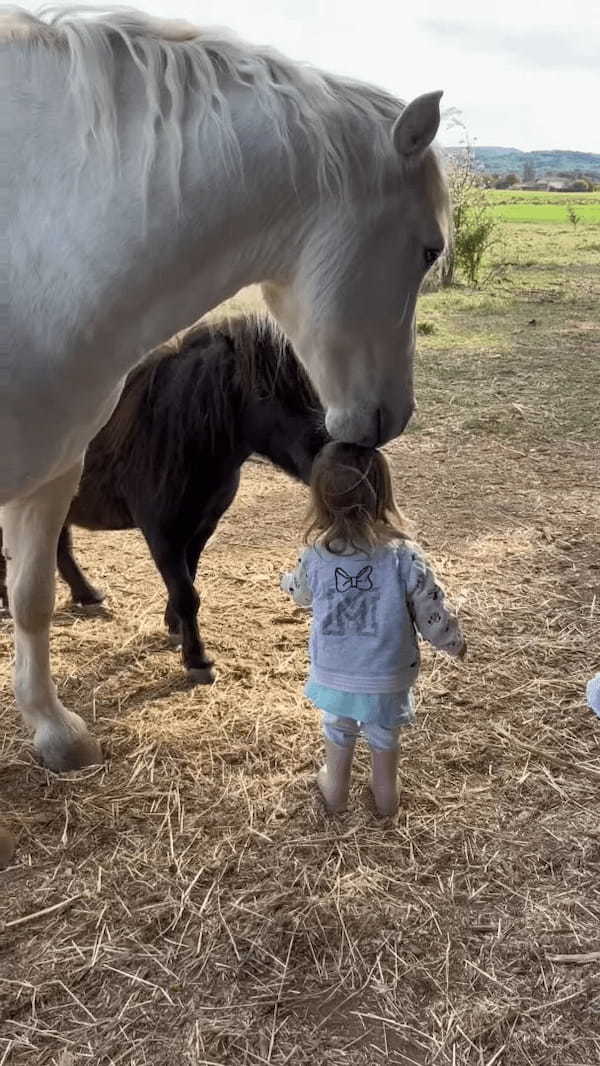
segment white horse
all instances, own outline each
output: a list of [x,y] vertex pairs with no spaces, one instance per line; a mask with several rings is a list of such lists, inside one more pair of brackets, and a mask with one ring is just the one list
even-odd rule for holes
[[266,301],[297,350],[327,409],[327,427],[335,439],[376,444],[401,433],[414,407],[412,375],[415,301],[423,276],[445,247],[448,225],[447,189],[431,145],[439,124],[439,91],[424,95],[405,106],[382,91],[320,73],[221,33],[156,22],[136,13],[61,13],[40,18],[13,8],[0,18],[1,89],[8,195],[4,200],[9,250],[2,319],[2,396],[0,414],[0,504],[15,641],[16,701],[45,763],[58,770],[100,760],[100,750],[80,717],[61,706],[49,670],[49,628],[53,609],[57,537],[79,479],[84,449],[115,408],[125,374],[148,351],[247,284],[262,283]]

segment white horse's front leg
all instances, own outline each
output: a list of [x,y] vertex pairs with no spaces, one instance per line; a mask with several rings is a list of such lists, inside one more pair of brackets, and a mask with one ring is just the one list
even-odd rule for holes
[[15,657],[14,678],[16,701],[27,726],[34,732],[34,745],[46,764],[53,770],[67,770],[102,761],[101,749],[79,716],[65,709],[58,698],[50,673],[49,650],[49,631],[54,606],[56,557],[58,537],[80,477],[81,463],[67,473],[36,490],[31,496],[5,505],[0,516],[7,562],[8,596],[15,632]]

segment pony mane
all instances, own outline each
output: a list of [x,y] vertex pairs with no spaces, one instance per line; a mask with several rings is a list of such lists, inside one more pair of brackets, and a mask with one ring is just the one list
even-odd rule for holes
[[229,344],[233,360],[229,382],[245,396],[252,394],[261,398],[283,395],[289,401],[289,393],[295,394],[299,406],[322,409],[316,391],[286,336],[271,315],[265,311],[225,314],[205,322],[199,322],[184,333],[175,347],[168,341],[150,355],[161,357],[173,351],[180,357],[187,357],[220,342]]
[[252,46],[224,30],[201,30],[186,23],[153,19],[135,10],[75,7],[58,9],[47,8],[34,15],[18,8],[8,8],[0,18],[0,38],[22,47],[34,43],[67,53],[70,89],[78,108],[82,146],[92,139],[117,155],[117,117],[113,75],[115,48],[125,48],[141,74],[146,94],[146,112],[144,117],[142,175],[146,184],[155,157],[158,126],[168,138],[170,160],[177,186],[182,153],[181,119],[191,98],[198,124],[212,122],[225,165],[242,171],[240,152],[222,84],[223,78],[252,90],[254,104],[267,118],[294,172],[295,157],[292,133],[298,130],[315,160],[319,188],[349,194],[353,179],[380,180],[393,151],[389,129],[405,104],[379,88],[324,73],[291,60],[269,48]]
[[192,443],[201,438],[212,446],[235,447],[237,420],[245,402],[251,398],[266,399],[279,396],[288,408],[292,406],[299,411],[314,411],[316,421],[324,418],[322,407],[307,375],[281,330],[267,314],[227,316],[210,322],[201,322],[185,333],[177,345],[170,341],[151,352],[128,376],[121,398],[110,420],[101,432],[104,446],[120,458],[122,467],[136,480],[146,483],[149,472],[158,492],[167,491],[172,499],[176,496],[178,483],[183,492],[184,484],[181,474]]

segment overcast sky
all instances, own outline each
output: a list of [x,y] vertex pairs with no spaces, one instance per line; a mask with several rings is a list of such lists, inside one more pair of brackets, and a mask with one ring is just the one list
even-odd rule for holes
[[[280,0],[133,0],[134,5],[161,16],[181,17],[199,25],[228,26],[254,42],[271,44],[297,59],[309,61],[326,69],[375,82],[406,99],[426,90],[444,88],[444,107],[460,109],[472,139],[482,145],[498,145],[526,149],[559,148],[600,152],[600,0],[502,0],[502,4],[484,0]],[[440,138],[447,144],[457,143],[457,134],[447,131]]]

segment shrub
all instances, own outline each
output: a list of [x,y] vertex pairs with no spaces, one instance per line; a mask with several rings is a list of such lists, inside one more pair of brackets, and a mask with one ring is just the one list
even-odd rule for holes
[[435,325],[431,322],[425,320],[417,324],[417,333],[423,335],[433,335],[435,332]]
[[483,258],[496,241],[497,233],[497,222],[492,213],[485,191],[484,175],[476,167],[471,146],[467,144],[464,150],[452,160],[448,172],[448,177],[452,202],[453,231],[450,248],[440,266],[440,280],[445,287],[453,284],[458,273],[462,274],[468,284],[476,287],[480,284]]
[[581,216],[577,214],[573,205],[569,205],[567,209],[567,216],[569,221],[572,225],[575,230],[581,218]]

